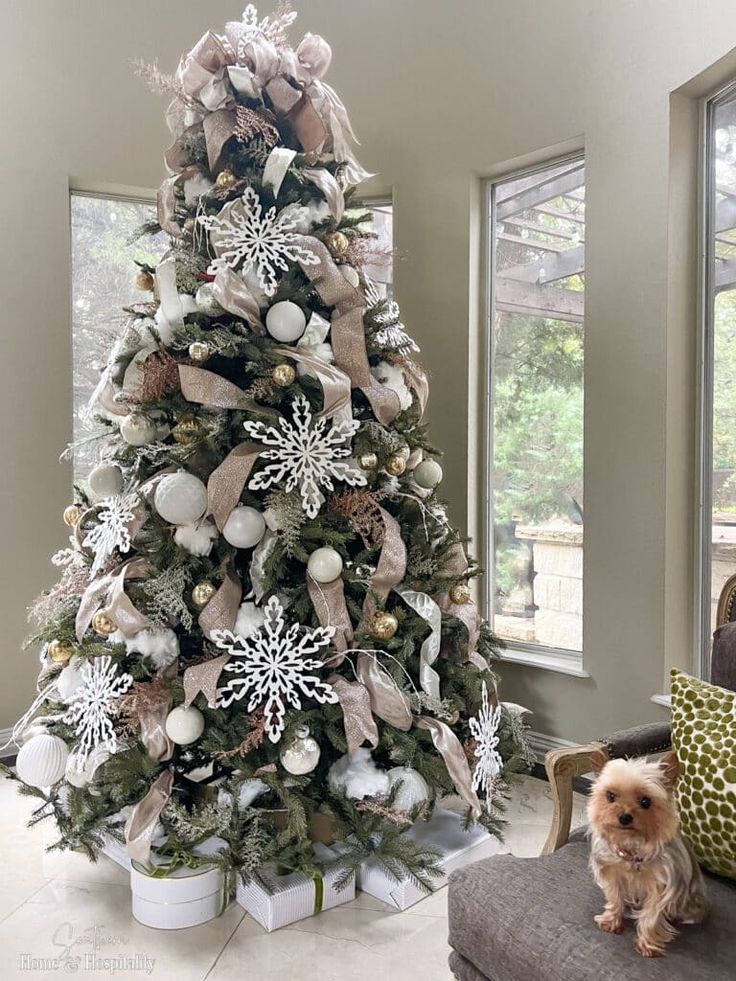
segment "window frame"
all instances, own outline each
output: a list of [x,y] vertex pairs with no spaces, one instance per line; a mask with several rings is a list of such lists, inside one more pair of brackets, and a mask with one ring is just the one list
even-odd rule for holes
[[[507,170],[482,180],[482,220],[480,250],[483,291],[482,302],[483,339],[482,344],[482,371],[483,375],[482,398],[483,409],[482,428],[482,463],[481,540],[485,573],[483,580],[481,601],[484,618],[494,626],[495,558],[493,523],[494,395],[494,347],[493,314],[495,303],[497,249],[495,195],[497,187],[510,181],[531,176],[557,166],[586,160],[585,148],[581,147],[566,153],[543,158],[527,166]],[[591,677],[584,667],[585,638],[583,633],[583,650],[579,651],[504,639],[500,655],[503,660],[584,678]],[[585,622],[585,562],[584,558],[583,587],[583,625]]]

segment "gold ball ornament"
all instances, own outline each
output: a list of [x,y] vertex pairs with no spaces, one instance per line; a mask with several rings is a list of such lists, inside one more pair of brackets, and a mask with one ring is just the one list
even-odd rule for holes
[[190,359],[196,363],[200,364],[206,362],[211,355],[211,350],[208,344],[203,341],[194,341],[189,345],[188,352]]
[[393,476],[400,476],[406,471],[406,461],[403,456],[396,454],[392,454],[388,459],[385,465],[385,468],[388,473]]
[[451,587],[449,591],[449,597],[452,603],[458,605],[465,605],[471,601],[472,595],[470,587],[465,583],[460,583]]
[[50,642],[47,646],[46,652],[49,659],[56,664],[67,664],[70,660],[74,652],[71,645],[55,639]]
[[83,514],[83,509],[77,505],[69,505],[64,509],[63,518],[64,523],[69,527],[75,527]]
[[345,255],[349,247],[349,239],[345,234],[339,231],[334,231],[324,235],[324,241],[332,256],[338,258]]
[[233,187],[237,183],[237,179],[231,170],[226,168],[219,173],[216,179],[215,183],[218,188],[225,189]]
[[372,636],[377,639],[383,641],[391,639],[395,634],[398,628],[398,619],[392,614],[384,611],[376,614],[372,625],[371,632]]
[[376,453],[369,452],[360,455],[358,458],[358,463],[361,469],[366,470],[375,470],[378,465],[378,458]]
[[295,369],[291,364],[283,363],[275,366],[272,372],[272,379],[279,387],[287,387],[293,383],[296,377],[296,373]]
[[195,226],[195,222],[193,218],[190,217],[185,220],[182,226],[184,232],[191,234],[194,230]]
[[135,288],[144,292],[151,292],[154,288],[154,279],[152,274],[143,269],[139,269],[135,275],[133,280]]
[[200,425],[196,418],[192,417],[186,417],[174,426],[172,430],[172,435],[175,441],[181,445],[188,445],[196,441],[199,435],[200,429]]
[[109,636],[117,630],[117,626],[106,611],[100,610],[92,617],[92,629],[99,635],[105,637]]
[[216,593],[216,587],[211,583],[207,581],[203,581],[194,586],[192,593],[192,602],[200,609],[204,608],[210,601]]

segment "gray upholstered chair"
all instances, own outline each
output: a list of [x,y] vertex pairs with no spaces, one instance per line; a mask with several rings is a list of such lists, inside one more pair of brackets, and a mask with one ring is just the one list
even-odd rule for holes
[[[707,875],[710,913],[704,925],[683,927],[683,935],[668,947],[666,961],[643,959],[624,938],[603,933],[594,926],[593,917],[602,907],[602,896],[588,868],[588,848],[584,828],[570,834],[573,778],[591,772],[590,754],[602,748],[611,758],[640,756],[665,750],[671,745],[668,723],[643,726],[621,732],[587,746],[551,751],[545,762],[555,805],[554,820],[541,857],[521,858],[500,854],[452,873],[449,885],[449,918],[450,966],[459,981],[655,981],[725,981],[736,976],[736,882]],[[711,676],[713,683],[736,691],[736,576],[731,577],[721,593],[712,653]]]

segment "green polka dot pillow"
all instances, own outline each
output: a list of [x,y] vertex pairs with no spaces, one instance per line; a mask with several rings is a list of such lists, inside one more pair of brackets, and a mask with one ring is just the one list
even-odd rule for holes
[[672,744],[679,760],[681,773],[677,788],[678,805],[683,833],[689,841],[701,865],[718,874],[736,879],[736,693],[704,682],[674,669],[671,674],[672,708]]

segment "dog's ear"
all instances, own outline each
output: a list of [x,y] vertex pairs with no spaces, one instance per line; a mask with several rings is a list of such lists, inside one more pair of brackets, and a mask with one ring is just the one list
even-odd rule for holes
[[680,767],[678,757],[674,752],[671,752],[661,759],[659,764],[662,772],[662,781],[665,787],[669,790],[674,789],[680,773]]
[[595,776],[599,776],[604,767],[609,761],[607,754],[601,749],[595,749],[590,758],[592,770]]

